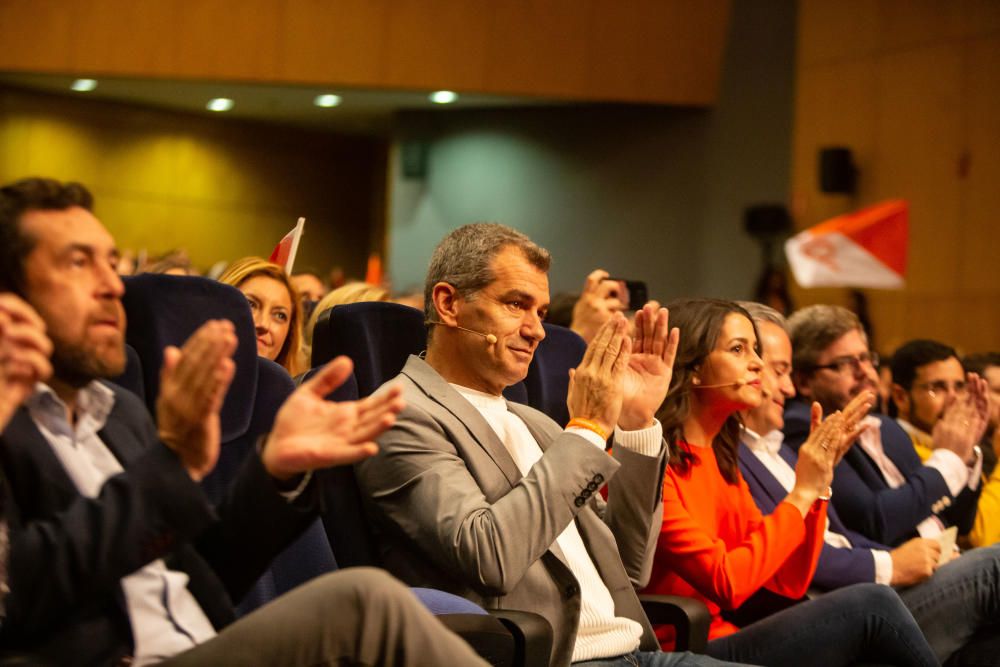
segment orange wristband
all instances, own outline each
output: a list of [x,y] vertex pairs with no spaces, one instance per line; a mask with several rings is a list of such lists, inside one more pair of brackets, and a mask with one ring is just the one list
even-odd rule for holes
[[566,428],[582,428],[596,433],[602,440],[607,441],[609,435],[602,427],[595,422],[591,420],[583,418],[574,418],[569,421]]

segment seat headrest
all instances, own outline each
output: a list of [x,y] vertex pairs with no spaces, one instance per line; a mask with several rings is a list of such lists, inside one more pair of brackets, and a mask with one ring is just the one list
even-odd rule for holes
[[205,322],[211,319],[227,319],[233,322],[238,340],[238,346],[234,356],[236,371],[220,414],[222,441],[226,442],[242,435],[249,427],[257,386],[257,354],[254,327],[248,302],[239,290],[210,279],[199,277],[143,274],[125,279],[125,294],[123,300],[127,317],[126,341],[136,350],[141,361],[146,404],[154,418],[164,348],[169,345],[180,346]]
[[320,314],[314,330],[312,366],[317,367],[339,355],[347,355],[354,363],[354,372],[360,396],[367,396],[401,371],[409,355],[421,352],[426,346],[426,332],[422,311],[411,307],[387,302],[363,302],[337,306]]

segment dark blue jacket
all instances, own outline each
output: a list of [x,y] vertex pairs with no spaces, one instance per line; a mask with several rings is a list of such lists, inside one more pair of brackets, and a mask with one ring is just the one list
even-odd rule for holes
[[[975,516],[981,485],[974,491],[964,488],[956,497],[952,497],[942,475],[936,469],[923,465],[915,450],[909,437],[895,421],[883,415],[876,415],[880,421],[881,439],[884,451],[908,482],[895,490],[889,487],[875,463],[856,442],[834,471],[832,503],[845,525],[873,540],[895,547],[917,535],[916,526],[934,513],[947,526],[956,525],[960,534],[966,533],[971,529]],[[797,451],[809,434],[809,405],[796,399],[785,406],[785,443]]]
[[[817,589],[830,590],[858,583],[871,583],[875,581],[875,567],[871,549],[888,550],[886,546],[873,541],[843,525],[834,507],[830,506],[827,514],[832,531],[845,536],[854,548],[840,548],[825,544],[822,550],[812,584]],[[746,446],[741,445],[738,452],[740,469],[754,499],[763,514],[771,514],[787,493],[778,481],[761,461],[746,447]],[[779,454],[794,468],[797,458],[796,453],[786,445],[782,445]]]

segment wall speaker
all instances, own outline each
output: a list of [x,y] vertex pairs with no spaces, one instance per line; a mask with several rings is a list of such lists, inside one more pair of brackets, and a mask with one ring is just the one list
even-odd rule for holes
[[407,179],[424,179],[427,174],[427,168],[429,149],[429,143],[425,141],[411,141],[402,142],[400,153],[403,177]]
[[792,223],[790,215],[785,206],[778,204],[762,204],[747,208],[744,212],[744,229],[751,236],[758,239],[770,239],[791,231]]
[[856,190],[857,170],[853,162],[851,150],[845,147],[827,147],[821,149],[819,153],[819,174],[820,190],[825,193],[836,194],[854,194]]

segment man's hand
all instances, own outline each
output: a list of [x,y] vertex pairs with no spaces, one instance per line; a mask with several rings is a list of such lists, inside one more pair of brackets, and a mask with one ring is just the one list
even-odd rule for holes
[[946,405],[942,416],[933,427],[932,436],[934,449],[947,449],[958,455],[965,463],[972,459],[974,446],[979,443],[987,426],[989,414],[988,386],[984,379],[973,373],[967,375],[966,393]]
[[618,422],[623,430],[635,430],[652,426],[655,415],[663,403],[669,389],[674,361],[679,343],[679,329],[669,329],[669,314],[666,308],[659,308],[652,304],[648,304],[637,312],[635,320],[635,335],[628,367],[625,371],[622,408]]
[[599,425],[609,435],[618,421],[622,409],[624,377],[631,352],[631,342],[627,335],[627,321],[622,313],[616,313],[600,329],[594,339],[588,346],[580,365],[575,369],[571,369],[567,398],[569,417],[588,419]]
[[588,344],[592,342],[600,329],[616,312],[624,311],[624,305],[618,298],[616,293],[617,285],[612,281],[608,281],[609,275],[607,271],[599,269],[590,273],[587,278],[582,292],[573,309],[571,329],[580,335]]
[[237,339],[232,323],[225,320],[211,320],[200,327],[185,343],[182,349],[171,346],[165,349],[160,378],[160,391],[157,401],[157,419],[160,440],[177,453],[192,479],[199,481],[215,467],[219,456],[220,436],[219,412],[235,370],[235,364],[231,358],[237,346]]
[[46,380],[53,372],[49,359],[52,352],[52,345],[45,333],[45,324],[29,305],[13,294],[1,293],[0,298],[0,432],[4,429],[15,411],[33,391],[35,383]]
[[937,540],[917,537],[910,540],[890,552],[893,568],[890,585],[897,586],[909,586],[922,582],[931,576],[937,568],[941,550],[941,546]]
[[351,464],[374,455],[379,450],[374,439],[392,425],[404,405],[401,387],[389,386],[362,400],[349,402],[331,402],[323,398],[347,380],[353,367],[349,358],[341,356],[328,363],[312,378],[298,388],[280,408],[262,453],[262,462],[268,473],[277,480],[284,481],[304,472],[334,466]]

